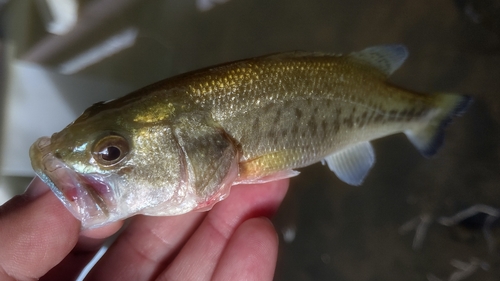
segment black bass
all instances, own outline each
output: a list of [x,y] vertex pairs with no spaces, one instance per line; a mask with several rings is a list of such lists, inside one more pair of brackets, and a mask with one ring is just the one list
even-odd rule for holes
[[407,56],[407,49],[399,44],[374,47],[346,55],[300,52],[282,53],[228,63],[173,77],[153,84],[116,100],[94,104],[77,119],[61,131],[49,137],[42,137],[31,146],[30,155],[34,170],[51,188],[68,209],[81,221],[84,228],[92,228],[137,214],[168,216],[209,209],[217,202],[225,198],[233,184],[265,182],[298,175],[294,169],[322,161],[343,181],[352,185],[360,185],[375,161],[371,140],[402,131],[424,156],[432,156],[442,142],[442,131],[451,118],[462,113],[471,100],[468,96],[445,94],[424,94],[406,90],[387,82],[387,77],[402,65]]

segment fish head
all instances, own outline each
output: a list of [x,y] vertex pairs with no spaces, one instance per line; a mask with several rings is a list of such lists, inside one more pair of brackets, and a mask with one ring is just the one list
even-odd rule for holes
[[164,215],[178,214],[193,209],[196,204],[196,194],[189,191],[189,180],[186,176],[181,150],[175,140],[168,122],[161,124],[139,124],[133,121],[126,110],[110,110],[103,108],[102,104],[97,104],[87,110],[76,120],[61,131],[50,136],[38,139],[30,148],[30,156],[35,173],[49,185],[53,192],[82,224],[82,228],[93,228],[140,213],[158,213]]
[[225,197],[238,171],[237,153],[232,141],[219,128],[198,115],[188,112],[177,118],[150,118],[146,116],[156,116],[159,112],[146,112],[154,107],[123,106],[119,108],[105,104],[97,104],[87,110],[76,120],[61,131],[50,136],[38,139],[30,148],[30,156],[34,170],[43,181],[48,184],[54,193],[82,224],[82,228],[93,228],[138,214],[167,216],[182,214],[194,210],[206,210]]

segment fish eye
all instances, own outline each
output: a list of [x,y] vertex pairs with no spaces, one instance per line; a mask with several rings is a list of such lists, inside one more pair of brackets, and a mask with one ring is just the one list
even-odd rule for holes
[[129,150],[129,146],[127,140],[123,137],[119,135],[107,135],[102,138],[96,142],[93,148],[92,153],[95,160],[100,164],[108,166],[113,165],[117,163],[121,160],[128,154]]

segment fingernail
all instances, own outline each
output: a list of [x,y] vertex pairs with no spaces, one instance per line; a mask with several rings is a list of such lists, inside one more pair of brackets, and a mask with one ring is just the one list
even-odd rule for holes
[[46,193],[50,190],[48,186],[38,177],[35,177],[32,181],[28,186],[24,194],[28,199],[35,199],[41,196]]

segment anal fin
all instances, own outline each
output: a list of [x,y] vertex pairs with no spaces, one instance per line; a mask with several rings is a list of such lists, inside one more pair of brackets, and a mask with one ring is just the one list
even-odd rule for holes
[[325,160],[328,166],[338,177],[340,179],[348,184],[357,186],[361,184],[371,168],[375,161],[375,154],[372,145],[368,142],[362,142],[348,147],[342,150],[328,156],[322,161],[323,165]]

